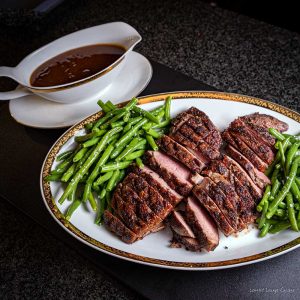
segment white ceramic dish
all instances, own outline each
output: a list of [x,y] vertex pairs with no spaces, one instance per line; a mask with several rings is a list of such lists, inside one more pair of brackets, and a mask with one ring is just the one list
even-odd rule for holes
[[[238,237],[226,237],[222,235],[219,246],[212,252],[195,253],[181,249],[168,248],[171,233],[167,230],[149,235],[142,240],[130,245],[125,244],[117,237],[108,231],[104,226],[99,227],[93,224],[94,215],[81,206],[74,214],[70,223],[65,220],[63,215],[68,205],[67,201],[63,206],[57,205],[56,201],[63,191],[60,183],[53,182],[49,184],[43,181],[43,177],[49,174],[50,169],[55,167],[55,157],[59,152],[68,150],[74,146],[74,135],[82,134],[84,124],[98,118],[97,113],[74,126],[61,136],[48,153],[42,168],[41,177],[41,190],[46,207],[58,223],[68,232],[82,242],[98,250],[127,260],[159,267],[186,270],[210,270],[234,267],[261,261],[279,255],[296,248],[300,245],[300,234],[290,230],[274,235],[269,235],[264,238],[259,238],[257,228],[240,233]],[[270,102],[246,96],[216,92],[193,92],[179,92],[149,96],[139,99],[143,109],[151,109],[156,107],[169,95],[173,96],[172,107],[172,117],[194,105],[207,113],[220,130],[224,129],[234,119],[239,116],[255,112],[270,114],[289,124],[291,134],[299,132],[300,128],[300,114]]]
[[[56,102],[67,104],[73,104],[78,102],[95,100],[100,92],[112,83],[115,78],[117,77],[124,66],[128,56],[136,44],[141,41],[141,37],[135,29],[126,23],[120,22],[114,22],[88,28],[69,34],[54,41],[46,45],[35,51],[26,57],[14,68],[6,67],[0,67],[0,76],[10,77],[17,81],[22,87],[14,91],[6,92],[0,92],[0,100],[9,100],[21,97],[33,93],[49,100]],[[80,80],[66,84],[48,87],[36,87],[31,85],[30,80],[30,76],[36,68],[49,59],[69,50],[81,47],[96,44],[116,44],[124,47],[126,51],[121,57],[108,67],[95,74]]]
[[99,107],[96,101],[101,98],[104,101],[110,100],[117,103],[136,96],[147,86],[152,76],[152,68],[150,63],[143,55],[133,51],[128,55],[127,61],[119,75],[109,87],[97,93],[97,99],[75,104],[64,104],[52,102],[35,95],[24,96],[16,101],[10,101],[9,105],[9,109],[12,116],[16,121],[24,125],[37,128],[61,128],[71,126],[88,116],[98,111]]

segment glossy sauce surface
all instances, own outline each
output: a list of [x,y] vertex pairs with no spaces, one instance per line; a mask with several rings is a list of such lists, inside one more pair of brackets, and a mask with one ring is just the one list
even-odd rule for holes
[[86,78],[99,72],[110,66],[112,64],[124,54],[126,50],[122,46],[111,44],[95,44],[70,50],[54,57],[45,62],[36,69],[32,74],[30,78],[30,85],[37,87],[47,87],[61,85],[71,83]]

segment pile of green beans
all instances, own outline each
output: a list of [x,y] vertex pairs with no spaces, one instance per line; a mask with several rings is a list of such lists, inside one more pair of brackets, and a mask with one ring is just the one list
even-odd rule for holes
[[282,134],[275,129],[270,127],[269,132],[276,140],[275,148],[278,150],[274,161],[266,172],[272,183],[266,187],[263,197],[259,204],[257,206],[257,211],[261,212],[261,216],[257,219],[258,227],[260,230],[260,237],[264,237],[268,232],[273,234],[289,228],[298,232],[300,227],[300,158],[300,136],[296,135]]
[[141,158],[146,150],[159,150],[155,140],[159,138],[168,130],[168,126],[171,120],[170,113],[171,97],[168,97],[163,105],[151,111],[147,111],[137,106],[138,99],[134,98],[123,107],[116,106],[109,101],[105,103],[99,100],[98,103],[102,110],[104,115],[96,121],[85,125],[85,134],[80,136],[75,136],[76,148],[65,152],[58,155],[56,159],[59,163],[56,167],[49,175],[45,177],[45,181],[58,181],[66,183],[66,187],[58,202],[62,205],[67,198],[71,203],[65,214],[66,219],[69,220],[76,209],[81,205],[89,202],[92,210],[96,212],[95,221],[96,224],[101,224],[104,210],[110,208],[110,203],[112,194],[116,186],[125,177],[125,169],[134,163],[141,168],[144,166]]

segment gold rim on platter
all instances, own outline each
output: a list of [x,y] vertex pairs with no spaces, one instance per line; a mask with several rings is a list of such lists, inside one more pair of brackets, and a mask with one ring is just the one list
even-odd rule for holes
[[[138,255],[130,253],[111,247],[92,238],[81,231],[64,218],[64,216],[59,210],[52,196],[49,183],[42,179],[49,174],[55,158],[63,145],[78,131],[84,128],[84,125],[97,119],[103,114],[100,111],[86,118],[72,127],[59,138],[50,150],[45,159],[41,173],[41,186],[43,197],[48,209],[55,218],[57,222],[76,237],[92,247],[101,251],[118,257],[136,262],[167,268],[188,269],[192,270],[225,268],[237,266],[259,261],[282,254],[300,245],[300,237],[293,240],[279,247],[257,254],[241,258],[222,261],[197,263],[167,261]],[[219,100],[240,102],[254,105],[266,108],[286,116],[300,123],[300,114],[281,105],[257,98],[243,95],[220,92],[194,91],[176,92],[164,93],[141,97],[139,99],[139,104],[144,104],[161,101],[170,96],[177,100],[189,98],[199,98],[199,102],[203,98],[214,100]],[[119,104],[119,106],[125,105],[128,101]]]

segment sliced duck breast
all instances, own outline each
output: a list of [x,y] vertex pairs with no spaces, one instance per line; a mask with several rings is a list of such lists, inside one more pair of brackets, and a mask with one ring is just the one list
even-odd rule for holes
[[260,188],[263,189],[269,184],[270,184],[270,179],[262,172],[257,169],[247,158],[231,145],[227,145],[226,150],[227,154],[243,167],[248,174],[256,185]]
[[129,244],[133,243],[139,239],[139,238],[135,233],[125,226],[121,220],[117,217],[113,215],[110,211],[106,210],[105,209],[103,217],[104,223],[109,230],[114,233],[121,238],[122,241]]
[[215,223],[204,208],[200,206],[199,202],[192,197],[187,198],[186,211],[186,220],[193,230],[200,244],[204,248],[208,251],[211,251],[215,249],[219,243],[219,235],[217,227]]
[[145,155],[145,164],[160,175],[167,183],[170,187],[180,194],[184,196],[189,194],[193,186],[192,177],[192,173],[182,164],[176,161],[167,155],[160,151],[147,151]]
[[164,135],[157,142],[160,147],[160,149],[164,151],[167,154],[171,156],[176,159],[182,163],[189,169],[193,172],[200,173],[205,166],[206,164],[205,162],[201,160],[186,148],[184,147],[168,136]]

